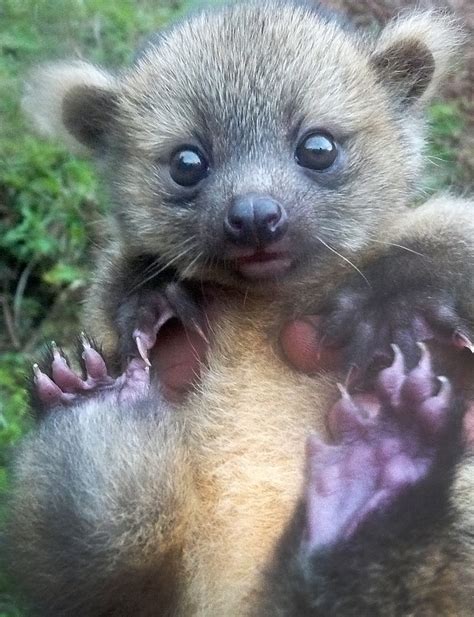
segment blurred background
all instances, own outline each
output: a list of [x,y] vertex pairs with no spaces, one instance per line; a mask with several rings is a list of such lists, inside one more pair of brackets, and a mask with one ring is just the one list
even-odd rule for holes
[[[8,484],[7,460],[12,446],[29,426],[24,376],[46,341],[54,339],[67,345],[78,332],[81,302],[90,272],[90,253],[96,241],[95,227],[108,206],[91,164],[87,160],[76,158],[56,144],[44,142],[32,134],[19,109],[23,79],[31,67],[42,60],[82,57],[112,68],[128,63],[135,47],[148,35],[198,5],[196,0],[64,0],[0,0],[0,500],[6,492]],[[474,0],[452,0],[425,2],[394,0],[324,0],[324,4],[348,13],[356,23],[375,29],[402,9],[414,5],[443,7],[455,13],[470,33],[471,45],[466,48],[463,65],[446,85],[440,98],[431,105],[429,116],[431,126],[428,163],[423,188],[427,195],[447,186],[465,195],[474,187]],[[0,617],[22,616],[10,593],[6,572],[0,572]],[[3,513],[0,501],[0,527]]]

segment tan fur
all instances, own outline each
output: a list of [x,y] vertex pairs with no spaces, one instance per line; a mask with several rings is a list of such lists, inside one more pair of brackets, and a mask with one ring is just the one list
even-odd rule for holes
[[[190,573],[190,614],[208,617],[222,615],[247,615],[261,583],[261,574],[272,555],[273,548],[294,510],[302,489],[305,440],[311,432],[326,436],[325,413],[339,396],[336,384],[345,376],[331,373],[310,377],[295,373],[279,358],[267,335],[275,322],[275,306],[257,302],[248,306],[237,306],[224,319],[224,326],[218,329],[209,367],[198,393],[189,400],[186,412],[203,419],[199,441],[205,446],[198,467],[206,479],[202,482],[207,489],[212,484],[215,500],[204,497],[203,526],[198,533],[191,532],[193,550],[188,565]],[[474,530],[472,459],[467,457],[466,467],[461,467],[458,483],[453,493],[460,518],[459,535],[448,533],[446,540],[434,539],[431,556],[421,555],[419,574],[413,582],[413,593],[420,596],[420,609],[426,601],[426,612],[420,611],[419,615],[469,616],[471,610],[462,607],[472,606],[471,590],[474,579],[474,551],[468,530]],[[458,243],[463,245],[461,253],[465,259],[466,240],[474,230],[470,202],[445,195],[432,199],[403,219],[390,241],[404,240],[408,229],[411,237],[437,238],[455,251]],[[463,544],[464,559],[446,565],[443,541],[455,547],[460,540]],[[465,360],[452,357],[451,371],[455,374],[465,369]],[[474,365],[469,368],[471,391],[474,395]],[[474,300],[470,314],[474,321]],[[474,244],[470,244],[474,264]]]
[[47,138],[60,137],[71,149],[80,153],[86,153],[85,147],[66,130],[63,124],[62,109],[63,99],[71,89],[80,85],[111,91],[115,88],[115,81],[111,74],[84,61],[71,62],[59,62],[43,66],[35,70],[28,81],[22,101],[23,110],[32,121],[36,130]]
[[[187,596],[197,615],[247,615],[254,595],[261,583],[261,575],[272,554],[274,545],[293,512],[303,486],[304,447],[307,436],[313,432],[325,434],[324,410],[337,398],[334,375],[314,379],[294,373],[276,356],[265,330],[266,308],[258,304],[243,317],[241,306],[225,319],[225,328],[218,332],[208,372],[203,380],[200,393],[189,401],[189,413],[201,415],[201,449],[198,467],[201,480],[214,498],[203,498],[201,526],[197,534],[191,531],[191,551],[185,563],[190,581]],[[270,319],[274,320],[274,313],[270,310]],[[259,367],[257,381],[255,366]]]
[[437,91],[447,72],[453,71],[453,60],[460,46],[465,40],[465,35],[460,28],[460,24],[453,18],[439,11],[431,11],[407,12],[383,30],[376,46],[376,51],[380,52],[403,39],[408,40],[418,40],[421,34],[435,61],[435,72],[428,88],[422,96],[422,102],[432,97]]
[[[283,303],[242,297],[228,306],[213,330],[212,354],[198,390],[180,410],[190,436],[192,481],[198,488],[197,500],[190,500],[182,513],[185,532],[185,549],[181,566],[185,592],[179,614],[211,617],[226,614],[249,615],[262,582],[262,574],[272,555],[275,544],[292,515],[303,486],[304,443],[311,432],[326,435],[325,414],[339,394],[334,384],[345,376],[332,374],[310,377],[293,372],[282,360],[270,336],[287,311]],[[383,242],[404,243],[407,238],[434,239],[449,253],[449,261],[455,266],[457,251],[460,259],[466,259],[466,250],[471,250],[474,261],[474,246],[467,242],[474,230],[470,202],[444,195],[432,199],[400,219],[397,227],[383,237]],[[452,562],[452,569],[445,570],[445,554],[439,541],[434,541],[430,556],[420,555],[420,567],[413,592],[426,597],[427,609],[419,615],[440,615],[469,615],[462,607],[467,601],[462,597],[474,574],[474,554],[466,544],[464,560]],[[460,537],[468,539],[464,531],[473,527],[469,494],[473,488],[465,467],[460,470],[463,487],[455,491],[460,512]],[[312,289],[306,285],[304,293],[293,306],[294,312],[309,311],[327,287],[321,284]],[[92,319],[99,335],[107,325],[99,310]],[[444,542],[456,544],[458,536],[450,533]],[[459,360],[454,359],[453,374],[460,371]],[[97,307],[93,296],[91,305]],[[474,316],[474,304],[470,314]]]

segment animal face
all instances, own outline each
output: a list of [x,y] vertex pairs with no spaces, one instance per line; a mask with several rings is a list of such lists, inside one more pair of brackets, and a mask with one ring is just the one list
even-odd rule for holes
[[114,79],[95,70],[94,85],[80,84],[65,91],[61,111],[67,131],[101,157],[110,178],[117,218],[131,250],[159,256],[160,263],[174,267],[182,278],[210,279],[237,285],[256,286],[276,280],[282,282],[302,269],[349,257],[364,249],[383,225],[389,224],[408,200],[420,166],[421,136],[420,104],[435,72],[435,58],[427,42],[413,36],[413,23],[386,30],[377,41],[371,41],[311,7],[273,2],[236,5],[196,15],[151,40],[130,68]]

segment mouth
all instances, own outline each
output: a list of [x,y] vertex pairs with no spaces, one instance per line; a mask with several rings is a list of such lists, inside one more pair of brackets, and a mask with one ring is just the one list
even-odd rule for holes
[[230,256],[229,261],[233,270],[245,279],[254,280],[262,280],[272,278],[280,277],[287,273],[292,265],[293,261],[288,252],[284,251],[272,250],[253,250],[250,254],[248,251]]

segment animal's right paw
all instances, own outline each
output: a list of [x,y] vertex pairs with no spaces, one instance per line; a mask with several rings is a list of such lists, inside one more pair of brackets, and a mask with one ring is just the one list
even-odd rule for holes
[[116,378],[111,377],[108,372],[106,364],[101,354],[93,345],[91,341],[82,334],[81,339],[82,348],[79,359],[83,372],[82,376],[78,375],[70,366],[61,350],[53,342],[46,359],[41,363],[41,368],[37,363],[33,367],[33,382],[32,395],[33,409],[37,410],[39,416],[58,409],[70,407],[80,404],[86,400],[100,397],[104,401],[117,403],[136,400],[145,396],[148,390],[150,381],[148,368],[142,359],[132,359],[128,364],[124,372]]

